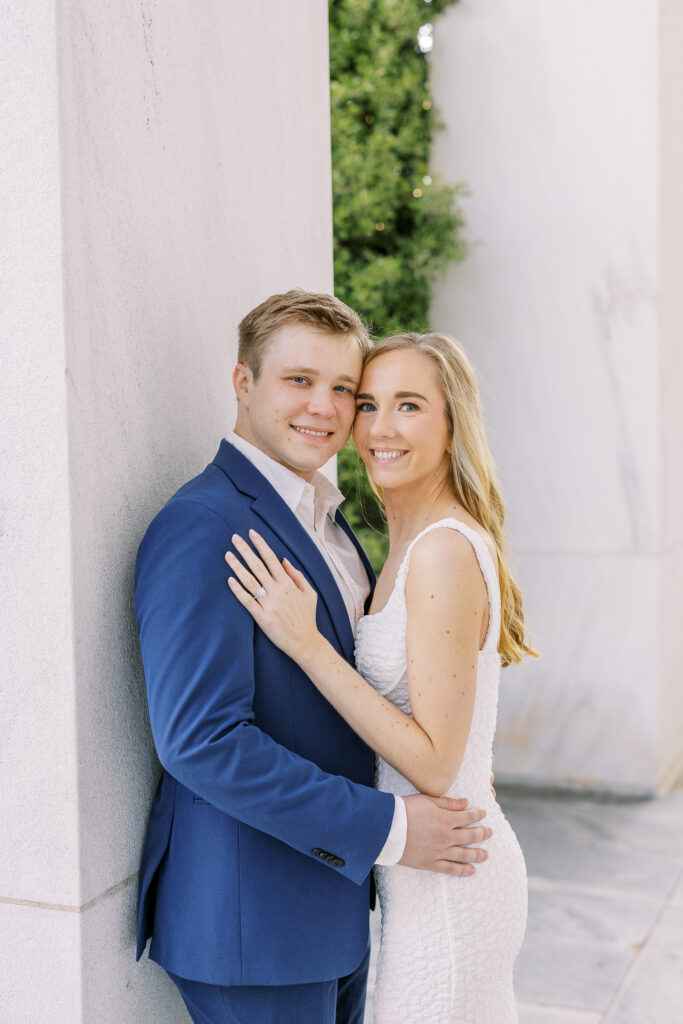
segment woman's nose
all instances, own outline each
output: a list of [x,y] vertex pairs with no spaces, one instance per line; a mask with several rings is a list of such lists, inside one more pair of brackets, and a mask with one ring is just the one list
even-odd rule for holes
[[378,409],[372,419],[370,426],[370,433],[372,437],[379,438],[392,437],[395,433],[395,428],[393,424],[393,420],[390,412],[384,412],[380,409]]

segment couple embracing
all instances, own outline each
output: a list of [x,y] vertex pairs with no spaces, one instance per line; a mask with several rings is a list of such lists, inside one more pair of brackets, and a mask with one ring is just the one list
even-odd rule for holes
[[[294,290],[268,299],[242,319],[233,381],[238,403],[235,428],[204,472],[181,488],[154,519],[141,543],[136,570],[136,605],[152,729],[163,772],[151,813],[140,872],[138,957],[151,934],[150,956],[171,974],[195,1024],[362,1024],[369,954],[368,919],[377,886],[382,910],[382,934],[374,1008],[376,1024],[510,1024],[517,1020],[511,974],[526,922],[526,878],[521,850],[489,787],[500,667],[533,652],[525,635],[520,593],[506,565],[502,503],[484,433],[476,380],[462,349],[447,336],[404,334],[373,345],[358,315],[334,297]],[[386,507],[390,541],[388,558],[377,582],[366,556],[338,508],[344,496],[318,471],[345,443],[352,428],[359,453]]]

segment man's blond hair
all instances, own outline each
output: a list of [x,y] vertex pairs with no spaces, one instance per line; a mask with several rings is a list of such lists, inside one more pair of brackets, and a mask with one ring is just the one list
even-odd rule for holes
[[368,331],[359,316],[349,307],[335,296],[324,293],[313,293],[300,289],[292,289],[287,292],[271,296],[244,317],[238,326],[238,362],[247,366],[257,379],[260,373],[263,354],[275,332],[285,325],[298,323],[313,327],[324,333],[353,337],[357,341],[362,357],[366,358],[373,346]]

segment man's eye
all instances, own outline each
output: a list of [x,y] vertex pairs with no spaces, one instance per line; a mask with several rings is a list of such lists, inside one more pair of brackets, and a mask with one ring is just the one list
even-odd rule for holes
[[293,382],[298,383],[307,383],[307,378],[306,378],[302,376],[294,376],[290,378]]
[[338,385],[333,389],[337,392],[347,394],[351,394],[351,388],[342,385]]

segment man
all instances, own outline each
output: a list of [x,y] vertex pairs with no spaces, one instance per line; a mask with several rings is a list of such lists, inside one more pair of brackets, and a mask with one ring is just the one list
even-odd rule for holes
[[154,738],[164,772],[153,804],[140,872],[138,957],[152,934],[150,955],[172,975],[195,1022],[249,1024],[362,1024],[368,956],[368,916],[373,862],[470,875],[486,853],[469,845],[487,839],[491,830],[476,825],[482,814],[461,802],[416,795],[403,799],[373,790],[374,757],[295,664],[269,642],[229,592],[224,557],[234,535],[256,528],[276,552],[302,571],[319,592],[318,621],[321,631],[349,661],[353,659],[353,631],[366,606],[374,579],[368,560],[337,508],[342,496],[318,471],[347,441],[355,413],[355,395],[369,339],[358,316],[334,297],[295,290],[266,300],[240,322],[238,363],[232,377],[239,405],[235,430],[203,473],[183,487],[154,519],[140,547],[136,576],[136,607]]

